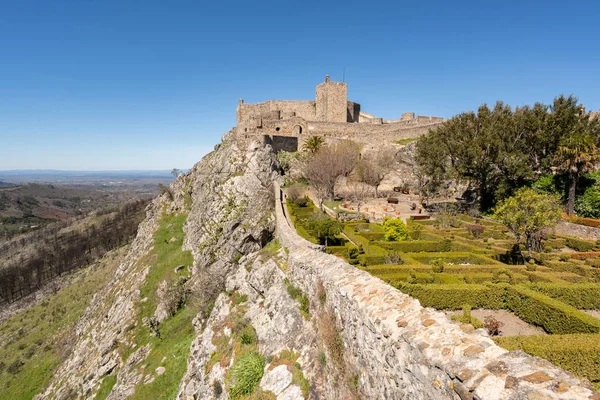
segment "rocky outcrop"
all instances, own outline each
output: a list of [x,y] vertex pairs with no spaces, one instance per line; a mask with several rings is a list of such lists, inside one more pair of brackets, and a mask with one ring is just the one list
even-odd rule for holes
[[[229,355],[222,348],[223,338],[227,341],[226,346],[234,347],[232,335],[234,321],[244,317],[256,333],[259,352],[273,361],[267,364],[259,387],[276,395],[278,399],[305,399],[299,386],[292,381],[292,373],[275,366],[278,355],[285,350],[299,354],[297,361],[302,367],[303,374],[313,379],[321,373],[318,365],[314,363],[318,354],[318,337],[310,321],[304,318],[298,308],[298,302],[291,298],[287,291],[285,282],[286,276],[279,265],[272,259],[262,260],[260,254],[256,253],[241,261],[241,266],[226,282],[227,292],[219,295],[214,308],[204,330],[198,325],[199,335],[193,343],[186,374],[181,384],[178,399],[207,399],[214,396],[215,386],[225,387],[226,376],[235,359],[233,354]],[[316,383],[313,387],[314,393],[320,393]],[[245,296],[241,303],[234,300],[240,296]],[[229,398],[224,392],[221,398]],[[281,254],[281,264],[285,255]]]
[[[73,351],[56,371],[47,389],[37,398],[92,398],[105,377],[112,373],[118,376],[110,394],[109,399],[123,399],[134,393],[136,385],[151,381],[140,366],[151,351],[149,344],[138,348],[131,330],[139,326],[138,317],[141,304],[147,300],[140,295],[153,263],[151,252],[154,246],[154,234],[163,215],[188,214],[184,228],[185,234],[184,250],[191,250],[194,260],[187,289],[196,293],[197,301],[207,306],[224,287],[226,277],[237,267],[240,258],[258,250],[271,238],[274,228],[272,181],[277,175],[278,166],[271,150],[255,144],[246,149],[240,149],[232,142],[225,142],[215,151],[205,157],[185,175],[180,175],[174,183],[148,206],[146,220],[140,225],[137,236],[115,275],[108,285],[97,293],[77,326],[72,338]],[[159,302],[156,313],[158,322],[169,317]],[[197,319],[199,327],[209,311],[206,306]]]
[[554,232],[559,235],[570,236],[590,240],[600,240],[600,228],[598,228],[576,224],[566,221],[562,221],[554,228]]

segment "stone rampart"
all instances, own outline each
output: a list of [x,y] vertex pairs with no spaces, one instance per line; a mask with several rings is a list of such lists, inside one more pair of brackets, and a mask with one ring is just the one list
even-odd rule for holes
[[[419,302],[371,275],[321,251],[319,247],[299,237],[286,218],[283,206],[276,202],[277,238],[288,251],[288,274],[292,283],[302,289],[309,297],[311,304],[311,315],[318,315],[320,298],[318,287],[325,289],[325,308],[333,309],[344,346],[344,357],[347,364],[355,367],[358,375],[358,390],[365,399],[592,399],[593,394],[589,382],[573,376],[544,360],[518,352],[509,352],[497,346],[482,329],[474,331],[470,325],[458,325],[448,320],[443,313],[420,306]],[[276,199],[281,197],[276,183]]]

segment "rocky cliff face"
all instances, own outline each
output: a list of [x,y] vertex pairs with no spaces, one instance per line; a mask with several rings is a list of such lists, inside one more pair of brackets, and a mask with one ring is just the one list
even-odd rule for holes
[[[216,296],[225,289],[226,279],[240,270],[240,262],[260,250],[273,236],[274,226],[272,181],[278,175],[275,157],[271,150],[255,145],[240,150],[233,142],[226,141],[205,157],[189,173],[182,175],[161,195],[148,206],[146,220],[141,224],[135,241],[111,282],[97,293],[73,333],[73,350],[56,371],[47,389],[37,398],[94,398],[97,394],[112,399],[135,397],[144,398],[142,388],[167,379],[175,395],[186,365],[191,341],[197,334],[200,341],[208,322],[217,320],[213,313],[219,311],[224,299]],[[192,334],[174,345],[182,346],[177,373],[168,369],[169,339],[167,332],[176,320]],[[183,282],[182,296],[175,307],[168,303],[177,292],[171,289],[179,283]],[[157,361],[152,358],[163,353],[164,357]],[[188,371],[187,376],[194,376],[194,371]],[[180,315],[192,316],[186,320]],[[207,398],[200,393],[197,398]],[[257,295],[249,295],[251,301]]]

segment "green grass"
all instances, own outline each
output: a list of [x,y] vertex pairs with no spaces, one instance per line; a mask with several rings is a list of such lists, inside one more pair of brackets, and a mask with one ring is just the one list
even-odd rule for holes
[[[99,261],[91,267],[81,270],[71,284],[39,303],[17,314],[0,324],[0,340],[3,344],[0,348],[0,359],[7,367],[19,360],[24,364],[14,375],[10,373],[4,368],[0,374],[0,399],[30,399],[46,387],[52,376],[53,371],[61,361],[59,354],[67,349],[68,344],[73,342],[73,327],[85,310],[94,294],[111,278],[119,264],[120,258],[111,255],[124,255],[128,247],[124,247]],[[26,354],[32,356],[27,359]]]
[[[148,298],[145,302],[139,303],[138,324],[131,331],[138,348],[150,343],[151,352],[144,362],[145,368],[143,373],[155,376],[155,380],[151,383],[146,385],[139,383],[130,399],[167,399],[176,397],[179,384],[186,370],[190,346],[195,336],[192,320],[198,314],[198,308],[188,302],[175,315],[162,322],[159,326],[160,338],[152,334],[142,321],[146,317],[152,317],[157,306],[156,289],[163,280],[174,282],[181,276],[185,276],[190,272],[185,268],[177,273],[173,270],[180,265],[191,266],[193,262],[191,252],[182,250],[184,236],[183,227],[187,218],[187,213],[178,215],[163,215],[154,236],[154,250],[144,258],[151,266],[144,285],[141,289],[141,298]],[[131,353],[133,349],[127,348],[122,350],[122,357],[126,360]],[[155,369],[161,366],[165,368],[165,373],[159,376],[155,375]]]
[[229,393],[232,400],[240,399],[243,396],[252,394],[257,387],[263,375],[265,364],[265,360],[263,356],[256,352],[248,352],[239,356],[234,362],[227,375],[227,380],[230,384]]
[[115,374],[111,374],[111,375],[106,376],[103,380],[99,389],[94,398],[94,400],[102,400],[106,399],[112,390],[112,389],[116,383],[117,378]]

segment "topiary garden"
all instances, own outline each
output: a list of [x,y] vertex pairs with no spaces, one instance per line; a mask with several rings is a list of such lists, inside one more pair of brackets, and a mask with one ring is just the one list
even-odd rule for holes
[[[423,306],[444,310],[463,310],[463,314],[453,319],[464,322],[471,320],[470,309],[508,310],[527,323],[543,328],[550,336],[518,336],[497,338],[498,343],[510,349],[521,349],[535,355],[547,358],[566,369],[589,378],[596,386],[600,388],[600,363],[580,362],[577,358],[591,353],[587,345],[591,342],[600,343],[600,320],[589,314],[589,310],[600,310],[600,243],[581,239],[547,234],[541,239],[541,252],[533,253],[533,257],[527,264],[514,257],[516,240],[504,226],[491,219],[457,215],[447,229],[443,228],[433,220],[409,221],[405,224],[399,220],[388,220],[381,224],[359,221],[343,222],[341,232],[328,240],[327,251],[366,271],[419,300]],[[324,243],[311,228],[311,220],[322,217],[315,206],[309,201],[302,206],[288,201],[288,211],[300,235],[315,243]],[[481,322],[473,318],[472,325],[481,326]]]

